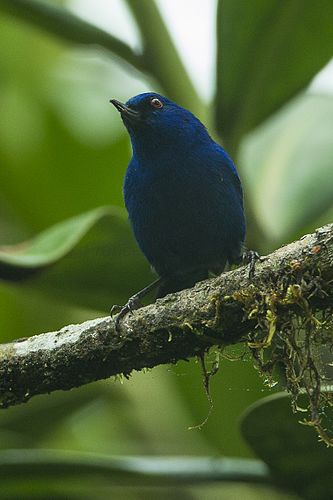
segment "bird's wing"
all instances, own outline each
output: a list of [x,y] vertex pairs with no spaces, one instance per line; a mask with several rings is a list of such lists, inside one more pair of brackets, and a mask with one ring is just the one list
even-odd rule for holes
[[223,179],[227,179],[235,189],[236,194],[239,200],[243,209],[243,191],[238,173],[234,164],[231,158],[221,146],[217,144],[218,148],[218,156],[219,160],[217,166],[221,173]]

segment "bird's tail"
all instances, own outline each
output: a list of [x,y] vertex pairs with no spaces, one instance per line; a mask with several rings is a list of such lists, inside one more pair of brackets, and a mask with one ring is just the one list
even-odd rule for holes
[[156,298],[161,298],[168,294],[177,292],[181,290],[193,287],[196,282],[204,280],[208,278],[208,270],[197,270],[190,273],[174,275],[168,278],[164,278],[157,292]]

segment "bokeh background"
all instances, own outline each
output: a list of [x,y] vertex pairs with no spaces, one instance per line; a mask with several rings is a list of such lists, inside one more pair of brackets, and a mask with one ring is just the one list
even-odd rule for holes
[[[130,155],[130,143],[117,113],[108,103],[111,96],[121,100],[148,90],[159,91],[195,112],[235,159],[244,187],[248,226],[248,246],[264,254],[333,219],[333,99],[332,32],[333,4],[330,0],[317,2],[260,0],[142,0],[48,1],[44,5],[60,7],[65,18],[73,13],[124,42],[133,58],[111,41],[93,44],[96,33],[92,32],[77,43],[41,21],[28,1],[0,1],[0,227],[1,263],[6,265],[15,245],[41,234],[44,239],[35,246],[33,265],[28,263],[22,246],[9,275],[3,272],[0,282],[0,333],[2,343],[106,314],[113,303],[120,303],[153,279],[149,267],[136,248],[123,210],[122,181]],[[231,359],[222,358],[220,371],[212,381],[214,411],[202,429],[187,430],[205,419],[209,406],[202,385],[200,367],[195,360],[132,375],[128,381],[107,380],[65,393],[36,397],[26,405],[0,412],[0,446],[3,450],[23,448],[32,450],[43,448],[120,455],[147,455],[253,457],[253,452],[239,433],[239,420],[247,406],[278,390],[263,383],[248,355],[237,360],[244,348],[235,346],[227,353]],[[98,484],[84,483],[84,473],[79,471],[61,482],[55,472],[53,480],[38,477],[33,481],[8,479],[0,498],[95,498],[155,498],[156,490],[119,489],[104,478]],[[220,498],[221,486],[174,488],[173,498]],[[223,498],[264,498],[268,493],[254,486],[224,485]],[[27,278],[25,270],[30,267],[41,269]],[[288,497],[270,490],[271,498]],[[50,17],[49,25],[62,24],[61,16],[56,22]],[[84,28],[74,22],[71,33]],[[56,262],[51,266],[43,266],[43,259]],[[171,494],[159,489],[159,498]],[[53,226],[52,233],[42,233]]]

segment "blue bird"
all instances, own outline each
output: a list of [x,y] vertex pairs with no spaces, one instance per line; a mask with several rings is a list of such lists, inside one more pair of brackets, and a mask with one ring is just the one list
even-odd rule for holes
[[227,263],[239,263],[242,257],[245,234],[245,224],[242,188],[234,163],[224,149],[211,138],[203,124],[189,111],[157,93],[148,92],[133,97],[124,104],[115,99],[110,101],[120,113],[131,140],[133,154],[126,173],[124,185],[124,199],[135,238],[141,250],[160,278],[132,297],[119,313],[116,322],[128,312],[139,306],[140,299],[155,287],[159,286],[158,297],[193,286],[196,282],[207,278],[210,272],[215,274],[223,271]]

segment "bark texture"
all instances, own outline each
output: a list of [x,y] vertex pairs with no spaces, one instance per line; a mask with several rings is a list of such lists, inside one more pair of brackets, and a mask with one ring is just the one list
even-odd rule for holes
[[[69,325],[58,331],[41,334],[0,346],[0,406],[4,408],[27,401],[33,395],[52,392],[60,389],[65,390],[114,375],[128,376],[134,370],[153,367],[160,364],[172,363],[197,355],[213,345],[224,345],[248,340],[255,331],[268,329],[264,334],[267,344],[275,340],[271,336],[279,327],[279,316],[304,308],[304,303],[318,311],[330,310],[333,304],[333,223],[319,229],[315,232],[277,250],[257,263],[254,276],[249,277],[249,266],[244,266],[198,284],[192,288],[166,297],[127,316],[121,323],[121,331],[117,332],[114,327],[114,320],[108,317],[96,319],[77,325]],[[269,304],[271,312],[274,297],[274,323],[267,311],[259,319],[258,304]]]

